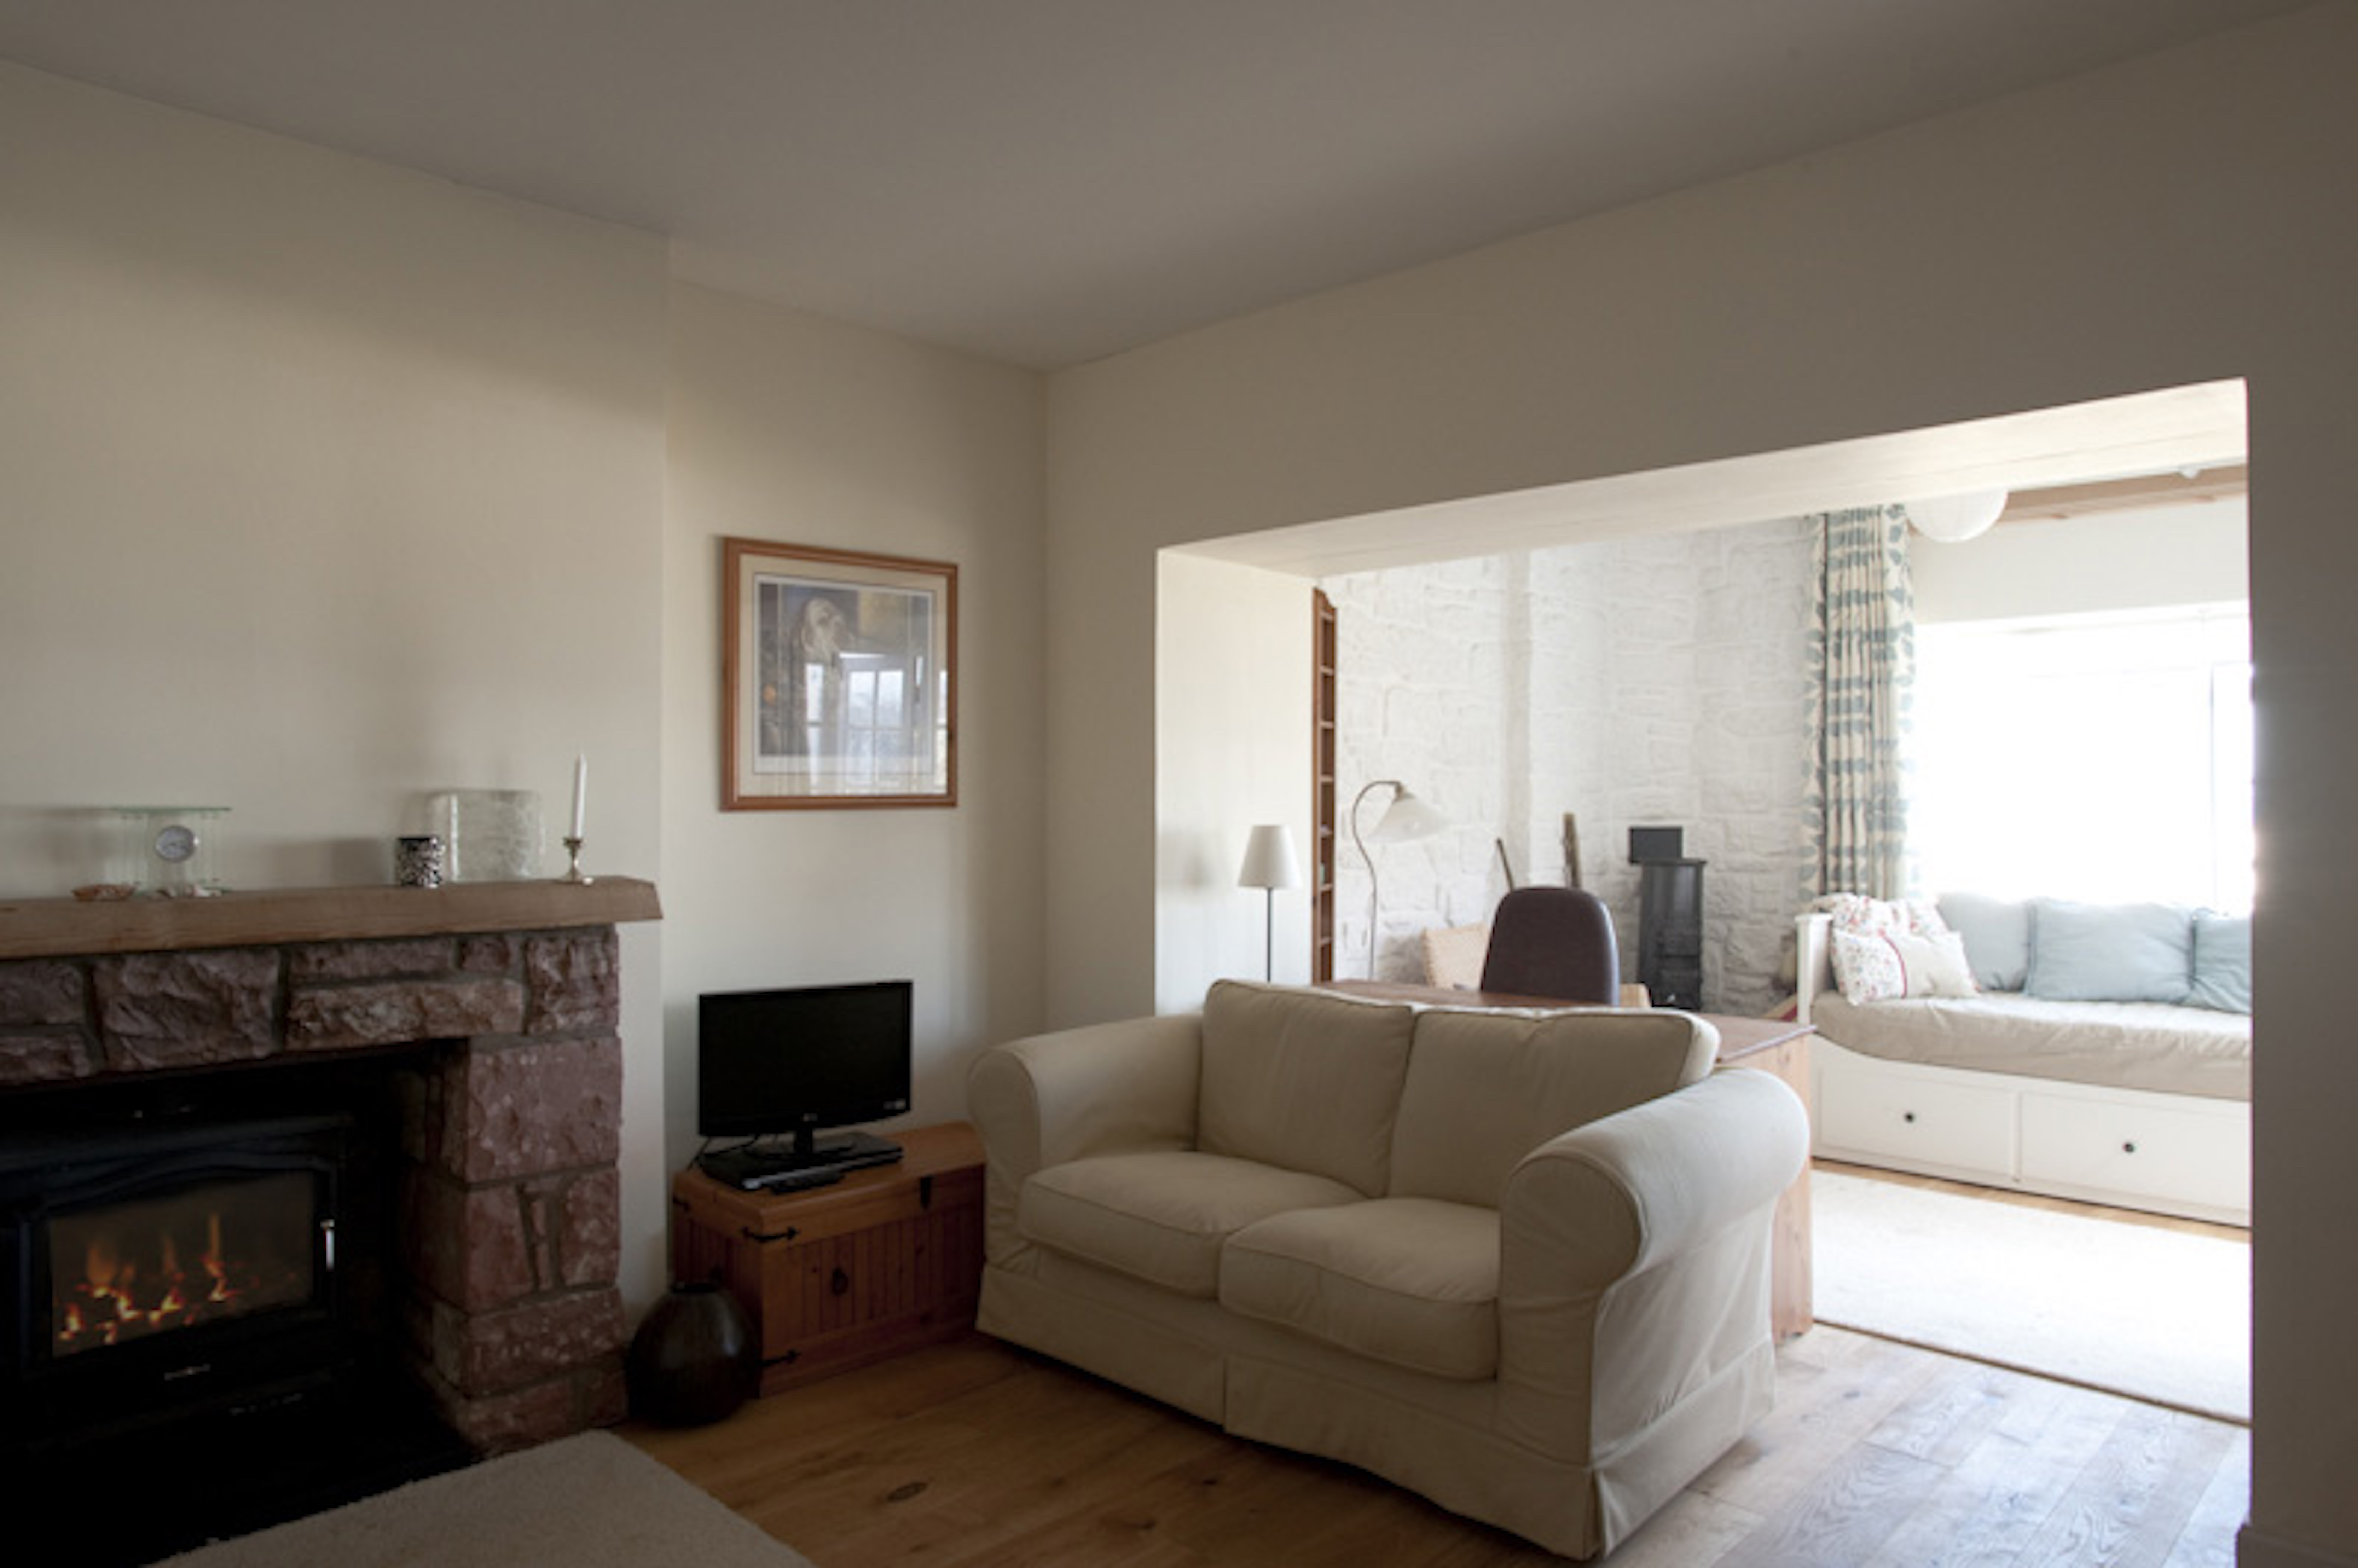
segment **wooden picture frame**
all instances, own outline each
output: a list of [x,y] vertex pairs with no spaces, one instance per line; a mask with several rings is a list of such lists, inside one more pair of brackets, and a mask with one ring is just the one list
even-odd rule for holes
[[729,537],[723,540],[723,810],[954,806],[957,802],[956,565]]

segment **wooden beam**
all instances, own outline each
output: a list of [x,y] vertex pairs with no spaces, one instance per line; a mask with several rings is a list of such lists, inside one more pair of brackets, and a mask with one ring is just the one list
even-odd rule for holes
[[449,884],[437,889],[383,886],[233,892],[211,897],[146,897],[104,901],[47,899],[0,903],[0,959],[53,957],[579,927],[661,919],[655,884],[640,879],[601,876],[585,885],[555,881]]
[[2248,491],[2248,465],[2237,464],[2206,470],[2190,476],[2175,471],[2089,483],[2017,492],[2011,495],[1998,521],[2002,524],[2059,520],[2108,512],[2209,502],[2245,495]]

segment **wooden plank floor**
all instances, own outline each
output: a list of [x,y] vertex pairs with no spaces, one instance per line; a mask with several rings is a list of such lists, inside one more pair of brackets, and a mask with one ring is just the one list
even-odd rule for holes
[[[1065,1367],[976,1335],[752,1403],[722,1424],[679,1432],[625,1426],[622,1434],[824,1568],[1192,1568],[1507,1567],[1562,1561],[1346,1467],[1259,1446]],[[1608,1560],[1617,1568],[1904,1568],[2105,1564],[2117,1568],[2229,1568],[2250,1489],[2248,1430],[1821,1325],[1780,1351],[1778,1409]]]
[[2117,1223],[2196,1235],[2249,1244],[2251,1231],[2246,1227],[2090,1204],[2033,1193],[2015,1191],[1819,1159],[1812,1162],[1815,1170],[2017,1206],[2104,1219]]

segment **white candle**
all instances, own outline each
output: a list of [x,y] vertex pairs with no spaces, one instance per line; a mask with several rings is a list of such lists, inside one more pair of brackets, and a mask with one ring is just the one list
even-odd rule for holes
[[585,837],[584,829],[586,808],[587,755],[577,755],[573,781],[570,837],[578,839]]

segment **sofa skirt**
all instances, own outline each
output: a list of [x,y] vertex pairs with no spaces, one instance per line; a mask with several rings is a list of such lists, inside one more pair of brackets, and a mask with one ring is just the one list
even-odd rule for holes
[[1184,1298],[1065,1258],[1033,1251],[1030,1271],[986,1268],[978,1325],[984,1332],[1079,1368],[1249,1439],[1349,1464],[1417,1493],[1449,1511],[1507,1530],[1562,1554],[1583,1559],[1615,1546],[1725,1450],[1730,1438],[1767,1413],[1773,1399],[1774,1350],[1766,1338],[1611,1453],[1590,1463],[1540,1452],[1499,1433],[1496,1382],[1457,1382],[1367,1362],[1274,1327],[1237,1318],[1210,1301]]

